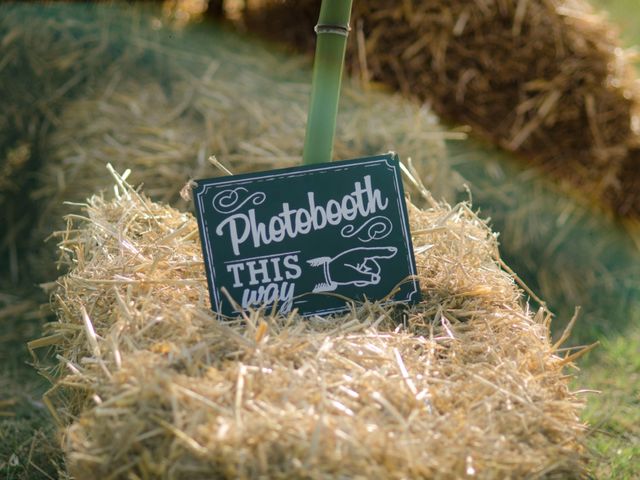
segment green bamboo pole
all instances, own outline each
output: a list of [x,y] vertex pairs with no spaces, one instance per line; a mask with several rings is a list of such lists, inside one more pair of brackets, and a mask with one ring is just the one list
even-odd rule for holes
[[308,164],[327,162],[332,161],[332,154],[340,91],[352,3],[353,0],[322,0],[318,24],[316,28],[317,36],[316,52],[314,65],[311,96],[303,156],[303,163]]

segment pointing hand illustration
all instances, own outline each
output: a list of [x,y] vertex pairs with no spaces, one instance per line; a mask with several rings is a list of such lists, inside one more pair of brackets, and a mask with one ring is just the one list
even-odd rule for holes
[[377,284],[381,281],[379,260],[393,258],[397,252],[397,247],[358,247],[343,252],[333,257],[319,257],[307,261],[312,266],[323,266],[325,281],[316,285],[313,293],[334,291],[339,285],[354,285],[360,287]]

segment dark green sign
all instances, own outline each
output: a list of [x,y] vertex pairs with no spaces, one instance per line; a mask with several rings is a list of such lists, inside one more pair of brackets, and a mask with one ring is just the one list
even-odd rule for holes
[[[285,314],[296,308],[303,315],[338,313],[348,308],[347,299],[416,303],[420,296],[398,159],[394,153],[380,156],[197,181],[194,196],[213,311],[229,316],[237,315],[241,309],[271,306]],[[387,298],[397,286],[396,294]]]

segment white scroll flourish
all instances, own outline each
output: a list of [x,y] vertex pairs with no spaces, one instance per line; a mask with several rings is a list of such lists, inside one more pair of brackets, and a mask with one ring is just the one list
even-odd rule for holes
[[215,195],[212,201],[213,207],[218,213],[227,214],[234,213],[248,203],[251,202],[256,206],[262,204],[266,198],[265,192],[256,192],[250,195],[245,194],[249,191],[243,187],[239,187],[237,188],[222,191]]
[[350,238],[356,236],[361,242],[368,242],[385,238],[392,232],[392,223],[387,217],[381,216],[377,216],[369,219],[357,228],[352,224],[347,225],[342,228],[340,232],[344,238]]

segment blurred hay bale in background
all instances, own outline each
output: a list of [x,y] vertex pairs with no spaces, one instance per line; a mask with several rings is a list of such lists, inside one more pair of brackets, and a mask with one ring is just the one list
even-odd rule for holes
[[[47,139],[43,167],[38,175],[39,185],[32,193],[32,199],[41,206],[38,227],[32,236],[37,244],[54,230],[63,228],[62,217],[67,210],[62,201],[81,202],[91,192],[107,187],[103,166],[109,161],[117,168],[131,168],[134,173],[130,181],[135,184],[144,183],[145,191],[154,198],[185,207],[177,194],[189,179],[217,174],[206,159],[212,154],[235,173],[300,164],[306,121],[310,72],[307,60],[281,55],[231,33],[209,26],[208,37],[211,46],[204,54],[184,42],[179,49],[161,42],[147,47],[168,72],[162,79],[149,74],[144,68],[114,61],[108,73],[81,98],[70,102],[61,110],[57,128]],[[444,160],[444,139],[447,135],[427,108],[407,102],[396,95],[364,91],[356,86],[346,85],[343,93],[333,158],[345,159],[394,150],[411,156],[416,170],[437,198],[453,199],[462,182]],[[45,265],[53,265],[52,256],[47,261],[35,254],[31,261],[41,280],[54,278]],[[133,35],[128,41],[135,45],[139,40]]]
[[222,322],[210,311],[196,223],[191,215],[148,200],[117,178],[118,186],[114,200],[93,196],[81,217],[74,217],[62,239],[71,273],[60,278],[53,299],[58,318],[49,331],[58,342],[57,384],[50,398],[65,429],[64,446],[69,471],[78,478],[91,477],[240,478],[273,477],[460,478],[466,475],[495,478],[553,475],[578,478],[584,476],[584,458],[580,443],[584,430],[578,419],[581,402],[568,388],[565,369],[572,357],[561,358],[549,341],[548,317],[541,311],[535,316],[521,305],[522,297],[512,278],[498,267],[496,237],[463,203],[453,208],[443,205],[424,211],[412,208],[410,214],[424,301],[407,312],[400,327],[394,319],[400,313],[370,303],[336,319],[301,319],[294,313],[285,319],[255,312],[241,321]]
[[[171,82],[169,95],[164,92],[163,84],[151,77],[132,78],[119,73],[89,96],[69,103],[62,113],[59,128],[49,136],[47,147],[47,160],[41,173],[41,187],[32,195],[61,213],[63,199],[82,201],[88,192],[107,185],[103,172],[106,162],[136,166],[134,182],[143,182],[149,194],[163,201],[179,201],[178,192],[190,178],[215,173],[206,158],[211,154],[236,173],[300,164],[309,89],[307,84],[273,78],[266,70],[271,67],[286,68],[286,60],[257,56],[247,59],[246,68],[260,61],[266,72],[242,71],[243,65],[228,65],[223,56],[237,53],[216,49],[211,56],[211,67],[200,79],[176,65],[175,74],[186,77]],[[429,110],[403,101],[396,96],[363,92],[347,85],[344,92],[334,157],[344,159],[394,149],[401,151],[416,151],[413,162],[440,197],[454,198],[457,186],[443,158],[445,133]],[[299,69],[300,63],[290,58],[289,67]]]
[[511,268],[540,296],[544,299],[560,321],[553,324],[558,327],[571,317],[576,306],[581,306],[580,325],[573,337],[574,342],[588,342],[600,337],[613,335],[640,321],[640,258],[638,247],[623,226],[610,215],[599,215],[583,200],[569,196],[535,169],[522,170],[498,150],[469,142],[449,142],[447,160],[468,180],[474,203],[480,210],[480,215],[490,219],[491,226],[500,233],[499,239],[502,256]]
[[[352,23],[354,29],[349,46],[348,62],[352,71],[366,79],[382,82],[412,97],[429,101],[440,115],[455,122],[468,123],[479,133],[504,148],[520,153],[560,182],[578,190],[597,204],[623,215],[640,216],[640,136],[638,132],[638,83],[627,52],[622,49],[616,31],[583,0],[538,0],[414,2],[372,1],[355,2]],[[311,50],[315,39],[310,34],[318,18],[320,0],[254,0],[246,2],[245,21],[251,31],[259,31],[305,50]]]
[[[617,205],[618,212],[632,214],[640,199],[640,164],[636,158],[638,136],[634,129],[637,105],[636,81],[625,52],[619,48],[615,31],[583,2],[544,2],[540,1],[401,3],[378,0],[355,3],[348,63],[354,76],[387,84],[421,100],[428,100],[437,112],[450,119],[471,124],[478,133],[513,151],[515,137],[525,140],[516,148],[544,169],[523,168],[501,153],[475,142],[448,143],[447,162],[468,181],[476,204],[499,232],[502,249],[511,266],[566,320],[576,305],[582,306],[589,327],[581,330],[582,340],[620,329],[638,319],[640,295],[640,271],[637,248],[615,220],[592,209],[594,197],[602,205],[602,195]],[[308,33],[317,20],[319,1],[280,2],[256,0],[249,2],[245,17],[251,30],[262,32],[305,50],[312,50],[314,39]],[[556,188],[543,177],[544,170],[566,185]],[[579,191],[565,188],[567,183],[581,186]]]
[[35,173],[41,164],[47,135],[59,125],[59,112],[64,103],[84,93],[87,85],[96,84],[115,61],[124,69],[133,65],[152,64],[156,75],[163,77],[163,63],[153,61],[154,52],[139,44],[126,43],[132,34],[151,40],[159,33],[148,28],[143,31],[140,27],[142,9],[132,10],[126,16],[104,8],[98,16],[91,6],[75,5],[71,16],[68,7],[38,5],[2,4],[0,10],[0,125],[0,218],[3,228],[0,238],[1,272],[9,274],[14,283],[27,280],[30,275],[21,259],[38,207],[30,202],[29,192],[36,184]]

